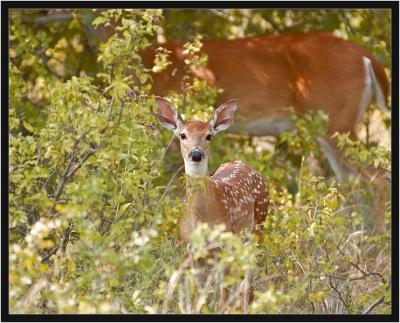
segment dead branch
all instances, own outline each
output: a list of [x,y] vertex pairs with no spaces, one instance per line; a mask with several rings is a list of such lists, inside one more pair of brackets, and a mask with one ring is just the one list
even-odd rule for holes
[[338,289],[332,284],[332,280],[330,279],[329,278],[329,283],[330,287],[334,290],[345,307],[348,313],[350,313],[350,310],[345,300],[344,300],[342,295]]
[[362,314],[368,314],[379,305],[384,302],[384,296],[382,296],[382,297],[378,299],[375,303],[371,304],[367,309],[362,312]]

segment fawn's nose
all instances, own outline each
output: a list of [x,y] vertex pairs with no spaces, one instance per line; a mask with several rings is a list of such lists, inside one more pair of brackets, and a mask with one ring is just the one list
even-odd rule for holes
[[198,150],[193,150],[189,155],[189,157],[191,161],[200,162],[204,157],[204,153],[202,151]]

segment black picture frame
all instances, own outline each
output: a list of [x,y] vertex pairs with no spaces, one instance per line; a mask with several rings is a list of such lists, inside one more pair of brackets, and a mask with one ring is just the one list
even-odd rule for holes
[[[2,17],[1,21],[2,29],[2,73],[1,77],[2,85],[1,133],[1,180],[2,184],[1,197],[2,214],[1,221],[1,264],[2,268],[1,279],[1,321],[15,322],[20,321],[300,321],[399,321],[399,254],[398,250],[399,242],[399,207],[398,203],[399,171],[399,88],[398,77],[399,65],[399,24],[398,19],[399,3],[395,1],[277,1],[270,2],[264,1],[155,1],[88,1],[84,2],[2,1],[1,5]],[[390,9],[392,13],[392,82],[391,86],[392,108],[392,232],[392,313],[388,315],[301,315],[297,314],[289,315],[273,315],[269,314],[251,315],[233,315],[229,314],[217,315],[212,314],[202,315],[183,315],[173,314],[169,315],[151,314],[104,315],[96,314],[91,315],[73,314],[42,315],[14,314],[9,314],[9,291],[8,268],[9,263],[8,236],[8,167],[8,93],[9,89],[8,80],[8,27],[9,18],[8,13],[9,9],[46,8],[161,8],[166,9],[189,8],[256,8],[275,9],[279,8],[294,9],[330,9],[379,8]]]

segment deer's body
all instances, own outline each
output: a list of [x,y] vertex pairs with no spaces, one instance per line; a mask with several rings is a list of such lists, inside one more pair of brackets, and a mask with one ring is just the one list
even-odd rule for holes
[[188,186],[186,200],[191,200],[190,207],[187,207],[186,212],[187,216],[182,219],[180,224],[181,236],[184,241],[190,242],[190,235],[198,221],[205,222],[211,225],[218,224],[225,224],[228,231],[238,233],[242,230],[247,230],[253,233],[255,225],[260,224],[264,221],[267,214],[268,204],[268,189],[261,174],[246,164],[240,161],[225,163],[218,168],[214,175],[206,179],[204,191],[194,192]]
[[[224,224],[227,230],[237,234],[244,230],[253,233],[256,224],[261,224],[267,215],[269,199],[268,189],[261,174],[253,169],[248,165],[240,161],[226,163],[220,166],[212,177],[208,176],[208,158],[212,137],[221,131],[229,127],[233,122],[236,111],[236,100],[229,101],[217,108],[212,118],[207,122],[196,120],[184,122],[176,109],[166,100],[156,96],[156,103],[158,107],[158,119],[165,127],[173,131],[180,140],[181,151],[185,166],[185,171],[187,175],[184,216],[180,223],[181,238],[185,243],[190,244],[192,233],[199,222],[203,222],[212,226],[218,224]],[[242,309],[246,312],[249,299],[250,283],[250,273],[246,273],[243,285]],[[220,308],[223,312],[229,295],[227,288],[222,288],[220,298]]]
[[[227,40],[205,40],[202,49],[208,56],[207,67],[199,69],[191,68],[194,75],[207,81],[209,85],[225,89],[218,97],[217,103],[221,104],[231,97],[236,97],[241,103],[240,114],[245,117],[246,122],[239,122],[231,127],[230,131],[244,131],[252,135],[276,135],[290,127],[287,117],[287,108],[293,107],[300,115],[310,110],[322,109],[330,118],[328,133],[341,132],[349,132],[355,136],[355,127],[373,98],[379,106],[384,109],[389,90],[389,84],[383,67],[371,54],[359,46],[328,33],[314,32],[312,33],[291,33]],[[164,72],[153,75],[153,92],[157,95],[166,96],[170,90],[182,91],[182,79],[184,72],[183,41],[153,45],[141,55],[146,66],[152,66],[154,57],[154,48],[163,47],[171,52],[170,59],[172,63]]]

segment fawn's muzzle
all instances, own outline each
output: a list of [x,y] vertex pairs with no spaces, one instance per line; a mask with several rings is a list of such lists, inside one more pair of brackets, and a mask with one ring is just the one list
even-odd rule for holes
[[200,162],[204,157],[204,153],[202,151],[198,150],[193,150],[189,155],[189,159],[192,161],[196,162]]

